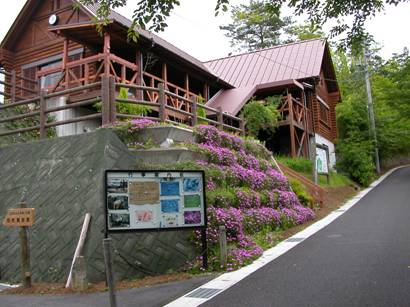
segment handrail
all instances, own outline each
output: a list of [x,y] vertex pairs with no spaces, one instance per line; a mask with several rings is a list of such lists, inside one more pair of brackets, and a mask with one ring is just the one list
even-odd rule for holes
[[[188,99],[164,89],[163,84],[159,84],[158,88],[121,83],[115,82],[114,77],[102,77],[101,81],[62,90],[57,92],[47,93],[43,91],[38,93],[36,97],[13,102],[0,105],[0,110],[21,106],[28,106],[35,103],[37,108],[33,109],[27,108],[26,114],[13,114],[0,119],[0,123],[4,123],[31,118],[38,117],[39,124],[31,127],[2,132],[0,136],[26,132],[36,130],[40,130],[40,138],[47,138],[47,128],[94,119],[101,119],[102,126],[104,125],[115,122],[117,118],[144,118],[164,122],[172,121],[185,123],[189,125],[196,125],[200,121],[204,121],[221,129],[227,129],[235,132],[244,133],[244,123],[243,119],[223,112],[221,108],[215,109],[200,103],[194,98]],[[87,115],[74,117],[64,120],[47,122],[47,116],[53,113],[76,108],[92,105],[101,100],[101,112],[97,112]],[[116,103],[140,105],[149,107],[153,113],[148,116],[143,116],[128,114],[122,114],[116,110]],[[47,100],[56,97],[71,95],[83,94],[87,95],[87,90],[91,90],[92,96],[84,96],[84,100],[81,100],[61,106],[51,107],[47,107]],[[138,98],[118,98],[116,90],[119,87],[123,87],[143,91],[143,96]],[[203,117],[197,114],[198,107],[210,111],[209,114]],[[146,101],[146,97],[152,98],[149,94],[155,93],[154,101]],[[176,99],[177,103],[170,101],[170,97]]]

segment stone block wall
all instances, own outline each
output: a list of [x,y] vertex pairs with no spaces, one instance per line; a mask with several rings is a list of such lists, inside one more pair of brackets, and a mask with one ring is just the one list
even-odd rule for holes
[[[91,282],[104,280],[104,262],[102,250],[102,242],[105,226],[103,185],[104,171],[108,169],[135,169],[137,160],[136,153],[131,153],[112,131],[102,130],[92,133],[8,146],[0,148],[0,220],[4,219],[7,209],[17,207],[23,194],[29,207],[36,207],[36,223],[30,230],[31,269],[34,281],[65,281],[68,275],[72,259],[80,233],[85,213],[90,212],[92,217],[89,230],[83,253],[87,263],[88,278]],[[180,267],[185,261],[194,257],[194,250],[187,237],[190,232],[146,232],[142,233],[128,233],[112,235],[115,251],[115,274],[118,279],[122,279],[163,272]],[[0,280],[17,282],[20,278],[20,250],[18,229],[0,226]]]

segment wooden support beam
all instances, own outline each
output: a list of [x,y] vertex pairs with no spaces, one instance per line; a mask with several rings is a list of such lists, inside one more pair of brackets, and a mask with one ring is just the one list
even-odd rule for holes
[[209,99],[209,86],[206,82],[203,87],[203,97],[205,102],[207,102]]
[[110,34],[106,32],[104,34],[104,45],[103,49],[104,59],[104,74],[107,78],[110,74],[110,58],[109,60],[111,46],[110,45]]
[[64,84],[65,82],[65,88],[68,88],[69,86],[69,75],[67,66],[68,60],[68,54],[69,40],[66,38],[65,40],[64,38],[63,49],[62,68],[65,73],[65,79]]
[[290,135],[291,155],[292,157],[296,157],[296,147],[295,136],[296,130],[295,132],[294,122],[293,117],[294,119],[293,110],[293,103],[291,94],[288,94],[287,97],[288,104],[289,110],[289,123]]
[[164,82],[164,85],[165,89],[168,89],[168,79],[167,68],[167,64],[164,62],[162,66],[162,78]]

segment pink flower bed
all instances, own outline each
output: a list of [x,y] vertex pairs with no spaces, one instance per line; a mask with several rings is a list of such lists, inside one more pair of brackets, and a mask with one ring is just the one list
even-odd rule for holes
[[[240,138],[227,133],[218,131],[214,126],[197,126],[195,131],[197,136],[198,149],[208,157],[208,161],[197,161],[198,165],[205,169],[207,176],[207,190],[217,194],[208,205],[208,242],[211,247],[218,245],[218,229],[220,225],[225,225],[227,232],[227,239],[230,245],[227,270],[233,270],[250,262],[262,254],[263,250],[249,237],[267,227],[273,230],[303,223],[314,218],[314,213],[311,209],[303,207],[294,193],[290,191],[289,184],[287,178],[274,168],[270,161],[263,158],[267,156],[265,148],[260,148],[260,154],[256,156],[259,149],[257,144],[248,144]],[[218,195],[219,190],[234,189],[234,194]],[[210,255],[211,260],[218,261],[218,257]],[[246,148],[253,148],[252,152]],[[199,232],[197,238],[199,243]]]

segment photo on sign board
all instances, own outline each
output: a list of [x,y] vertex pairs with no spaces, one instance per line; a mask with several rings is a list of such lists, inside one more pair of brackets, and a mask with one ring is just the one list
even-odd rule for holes
[[159,182],[146,181],[140,182],[142,181],[131,181],[129,184],[129,195],[130,199],[129,200],[130,204],[136,205],[155,204],[159,203]]
[[108,195],[107,202],[109,211],[110,210],[128,210],[129,207],[128,202],[128,196],[124,195]]
[[136,217],[136,221],[139,222],[153,222],[154,216],[154,214],[152,210],[137,210],[136,212],[135,210]]
[[128,214],[110,213],[109,216],[109,220],[110,228],[129,228],[130,226],[130,215]]
[[108,178],[107,183],[107,192],[110,193],[127,193],[128,191],[128,182],[126,179],[122,178]]
[[177,227],[178,225],[178,215],[167,214],[163,214],[165,215],[162,215],[161,227],[163,228],[170,227]]
[[185,195],[184,198],[184,207],[187,208],[199,208],[201,204],[201,202],[200,195]]
[[179,181],[164,181],[162,182],[161,183],[161,196],[179,196],[180,194],[180,188]]
[[196,224],[200,224],[201,222],[201,212],[199,211],[185,211],[184,214],[184,224],[192,224],[192,225]]
[[184,178],[183,183],[184,192],[197,192],[199,191],[200,183],[200,178]]
[[177,199],[174,199],[170,200],[161,200],[161,211],[164,213],[175,213],[179,212],[179,200]]

